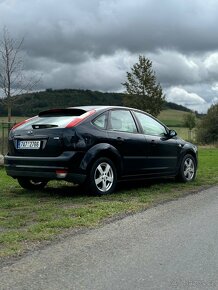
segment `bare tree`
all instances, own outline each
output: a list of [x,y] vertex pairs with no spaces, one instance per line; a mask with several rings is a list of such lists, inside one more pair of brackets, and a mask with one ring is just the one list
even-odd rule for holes
[[1,89],[0,96],[0,100],[3,105],[6,106],[8,114],[8,122],[11,122],[12,110],[13,104],[17,101],[20,96],[19,95],[23,94],[31,90],[38,81],[37,81],[32,78],[28,80],[24,77],[23,58],[21,53],[21,49],[24,39],[18,40],[13,39],[10,35],[6,27],[3,27],[3,33],[2,38],[0,41],[0,91]]

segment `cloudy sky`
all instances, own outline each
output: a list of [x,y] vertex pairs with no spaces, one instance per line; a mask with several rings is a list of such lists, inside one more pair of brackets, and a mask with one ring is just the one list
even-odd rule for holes
[[168,101],[175,102],[204,113],[210,105],[218,102],[218,0],[91,0],[0,0],[0,31],[6,25],[12,37],[19,39],[24,38],[23,50],[26,73],[43,75],[38,89],[53,88],[53,89],[74,88],[119,92],[124,90],[121,83],[125,81],[126,73],[138,59],[138,55],[142,54],[152,60],[154,69],[158,80],[163,88]]

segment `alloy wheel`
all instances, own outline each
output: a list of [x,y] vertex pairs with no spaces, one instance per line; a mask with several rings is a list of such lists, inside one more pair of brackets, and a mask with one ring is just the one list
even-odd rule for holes
[[192,180],[194,176],[195,172],[195,165],[192,159],[191,158],[187,158],[184,163],[184,176],[188,182],[189,181]]
[[103,192],[104,193],[110,190],[114,182],[114,176],[113,169],[110,164],[109,164],[106,162],[101,162],[97,167],[94,174],[94,178],[95,184],[99,191]]

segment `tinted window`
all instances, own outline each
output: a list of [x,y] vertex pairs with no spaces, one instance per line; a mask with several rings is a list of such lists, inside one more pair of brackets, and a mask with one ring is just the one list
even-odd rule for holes
[[40,128],[48,126],[46,127],[50,128],[55,127],[59,127],[63,128],[76,118],[78,117],[74,116],[44,116],[40,117],[38,116],[18,127],[20,129],[29,130],[33,128]]
[[109,129],[117,131],[120,131],[132,133],[138,132],[137,131],[136,125],[130,112],[131,111],[123,110],[112,110],[110,114],[110,124]]
[[107,115],[108,114],[103,114],[99,116],[93,121],[93,123],[94,125],[102,129],[106,129]]
[[155,120],[147,115],[142,113],[136,112],[135,113],[140,123],[143,130],[143,133],[148,135],[152,135],[163,136],[166,132],[166,131],[165,127]]

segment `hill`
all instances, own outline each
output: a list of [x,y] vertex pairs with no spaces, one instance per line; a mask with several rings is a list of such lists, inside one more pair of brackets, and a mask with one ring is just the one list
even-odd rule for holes
[[160,120],[169,127],[183,127],[184,125],[184,116],[189,113],[186,111],[177,110],[173,109],[168,109],[161,111],[161,112],[158,116],[159,121]]
[[[46,110],[50,108],[60,108],[76,106],[89,105],[119,105],[123,105],[122,100],[124,94],[114,93],[104,93],[96,91],[86,90],[77,90],[73,89],[57,90],[48,89],[45,91],[36,92],[23,95],[19,98],[18,102],[14,104],[12,114],[18,116],[31,116],[41,111]],[[4,116],[7,110],[0,105],[0,114]]]
[[[68,89],[60,90],[56,90],[48,89],[45,91],[36,92],[23,95],[19,98],[18,102],[14,104],[12,114],[15,116],[31,116],[37,114],[41,111],[46,110],[50,108],[55,108],[60,107],[60,108],[72,106],[91,105],[112,105],[123,106],[123,98],[124,94],[120,93],[105,93],[97,91],[85,90]],[[169,109],[173,110],[189,112],[190,110],[180,105],[166,101],[164,109],[166,110]],[[5,108],[0,105],[0,116],[6,116],[7,113]],[[166,118],[164,114],[162,118]]]

